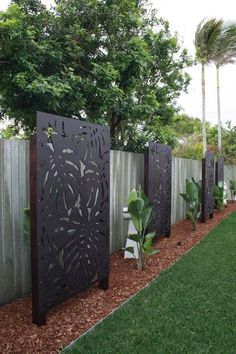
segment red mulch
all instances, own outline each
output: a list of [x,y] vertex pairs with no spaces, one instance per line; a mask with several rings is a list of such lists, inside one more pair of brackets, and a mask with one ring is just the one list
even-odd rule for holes
[[192,232],[190,222],[186,220],[179,222],[172,227],[172,231],[171,238],[164,238],[157,241],[156,247],[160,250],[159,254],[148,258],[144,271],[137,271],[135,260],[128,259],[124,260],[122,252],[116,252],[110,256],[110,288],[106,291],[99,290],[96,286],[73,298],[53,309],[48,313],[46,326],[38,327],[31,322],[31,297],[29,296],[0,307],[0,354],[11,353],[57,353],[65,346],[77,338],[132,295],[147,284],[163,270],[172,264],[182,255],[202,238],[222,220],[226,216],[236,209],[236,203],[230,203],[227,208],[219,213],[215,213],[214,218],[209,220],[204,224],[198,224],[197,232]]

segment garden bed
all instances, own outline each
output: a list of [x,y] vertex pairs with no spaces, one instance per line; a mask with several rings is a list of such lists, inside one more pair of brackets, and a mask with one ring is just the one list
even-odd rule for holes
[[171,238],[164,238],[157,241],[156,246],[161,252],[147,260],[146,267],[143,272],[136,270],[136,264],[134,260],[124,260],[122,252],[113,253],[110,258],[110,286],[108,291],[99,290],[96,286],[73,298],[61,305],[51,310],[48,314],[46,326],[38,327],[31,322],[31,298],[30,296],[11,303],[0,308],[0,353],[55,353],[77,338],[132,295],[147,284],[163,270],[172,264],[189,249],[191,248],[212,229],[226,216],[236,209],[236,203],[230,203],[228,207],[219,213],[215,213],[214,218],[209,220],[204,224],[198,224],[198,229],[194,232],[191,231],[191,226],[188,220],[181,221],[173,226]]

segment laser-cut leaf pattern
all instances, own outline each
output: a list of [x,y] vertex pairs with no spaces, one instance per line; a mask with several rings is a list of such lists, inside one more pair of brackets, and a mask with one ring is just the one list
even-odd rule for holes
[[203,204],[203,208],[202,213],[204,213],[205,217],[212,216],[214,212],[214,207],[215,203],[214,198],[214,186],[215,182],[214,163],[214,154],[210,152],[206,152],[205,154],[205,158],[204,162],[205,166],[205,175],[203,172],[203,180],[205,177],[205,183],[203,183],[203,189],[205,185],[205,190],[203,190],[204,197],[205,203]]
[[224,181],[224,158],[222,157],[218,157],[215,168],[215,174],[216,174],[215,179],[215,183],[217,186],[219,182]]
[[145,181],[145,190],[154,208],[154,216],[152,222],[150,226],[150,230],[155,231],[157,236],[170,236],[171,218],[171,149],[169,146],[150,142],[148,151],[145,157],[145,162],[146,168],[145,172],[146,176]]
[[51,115],[44,113],[38,113],[37,122],[37,235],[39,255],[39,287],[42,312],[66,299],[72,295],[86,288],[95,282],[100,281],[108,276],[109,268],[109,165],[110,140],[109,128],[83,122],[73,119]]

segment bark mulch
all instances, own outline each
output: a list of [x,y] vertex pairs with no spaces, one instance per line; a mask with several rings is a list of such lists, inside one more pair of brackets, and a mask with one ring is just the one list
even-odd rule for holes
[[46,326],[38,327],[31,322],[31,297],[29,296],[0,307],[0,354],[11,353],[57,353],[64,347],[77,338],[144,286],[148,283],[163,270],[172,264],[182,255],[191,248],[224,218],[233,211],[236,211],[236,203],[230,203],[227,208],[219,213],[215,213],[214,218],[209,220],[204,224],[199,223],[196,231],[192,233],[189,220],[180,221],[172,227],[172,233],[170,238],[163,238],[157,241],[156,246],[161,252],[147,259],[145,271],[137,271],[135,260],[128,259],[124,261],[123,252],[116,252],[110,256],[110,288],[106,291],[99,290],[96,286],[82,293],[53,309],[48,313]]

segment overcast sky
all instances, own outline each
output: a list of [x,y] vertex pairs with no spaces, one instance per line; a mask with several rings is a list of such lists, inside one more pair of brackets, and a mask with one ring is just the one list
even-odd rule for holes
[[[217,17],[236,22],[236,0],[215,1],[205,0],[192,1],[188,0],[152,0],[153,7],[158,9],[159,16],[169,21],[172,32],[178,32],[179,38],[183,45],[188,49],[190,54],[194,56],[194,47],[193,43],[195,30],[199,22],[206,17]],[[222,117],[223,123],[230,119],[236,126],[236,65],[227,65],[221,69],[221,95]],[[188,90],[188,94],[183,94],[179,100],[179,104],[188,115],[201,118],[201,87],[200,66],[198,65],[189,69],[192,80]],[[206,110],[207,120],[215,124],[217,123],[216,102],[216,76],[214,66],[209,66],[206,72]],[[0,0],[0,10],[6,9],[11,0]],[[42,2],[49,5],[54,2],[51,0],[43,0]]]
[[[216,17],[231,21],[236,21],[236,0],[213,1],[201,0],[196,1],[184,0],[173,1],[169,0],[153,0],[154,7],[157,8],[160,16],[169,21],[170,25],[172,31],[177,31],[181,40],[183,41],[183,45],[189,50],[190,54],[194,56],[194,43],[193,45],[194,35],[198,24],[204,17]],[[227,65],[221,69],[221,95],[222,117],[223,122],[230,120],[236,125],[236,65]],[[201,118],[201,81],[200,66],[198,65],[193,67],[189,70],[192,80],[188,90],[188,94],[185,94],[180,98],[179,103],[187,114]],[[216,75],[214,66],[208,66],[206,73],[206,110],[207,120],[217,124],[216,95]]]

